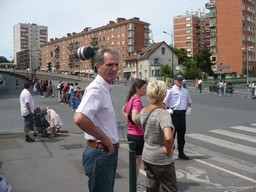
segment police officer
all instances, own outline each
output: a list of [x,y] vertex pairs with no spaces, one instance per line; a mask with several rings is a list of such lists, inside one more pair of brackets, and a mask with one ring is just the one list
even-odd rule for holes
[[184,152],[185,141],[186,125],[186,116],[190,115],[191,110],[192,102],[191,98],[187,90],[183,86],[183,79],[184,79],[182,75],[176,75],[174,78],[174,85],[168,93],[163,101],[172,117],[172,122],[175,128],[174,137],[175,138],[177,132],[178,153],[179,152],[178,158],[185,160],[189,160],[189,156],[187,156]]

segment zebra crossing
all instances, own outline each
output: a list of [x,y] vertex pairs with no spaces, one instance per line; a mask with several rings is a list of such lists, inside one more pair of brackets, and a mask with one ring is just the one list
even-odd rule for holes
[[[187,141],[187,150],[195,161],[206,164],[208,163],[213,167],[217,167],[231,173],[236,176],[256,184],[255,176],[256,174],[256,124],[251,124],[247,126],[233,126],[228,128],[211,130],[207,132],[203,133],[194,133],[186,135]],[[197,158],[197,156],[208,156],[207,161],[203,161]]]
[[[227,149],[253,156],[256,156],[256,124],[251,124],[248,126],[233,126],[228,128],[211,130],[203,134],[201,133],[197,133],[187,134],[186,137],[187,137],[189,141],[187,142],[200,141],[204,143],[205,143],[204,147],[208,145],[209,144],[212,146],[216,146]],[[210,134],[213,133],[214,135]]]
[[[191,160],[185,163],[193,163],[188,165],[193,165],[198,163],[216,170],[222,171],[228,174],[238,178],[244,181],[249,183],[254,186],[256,185],[256,157],[256,123],[245,126],[234,126],[222,129],[209,130],[209,131],[202,133],[196,133],[186,134],[186,145],[185,149],[187,153],[191,158]],[[146,191],[145,185],[137,184],[137,192],[142,192]],[[181,167],[185,165],[183,161],[178,161],[176,165],[179,163]],[[140,173],[145,176],[144,170],[140,170]],[[176,175],[180,171],[178,168],[176,171]],[[175,154],[177,157],[177,150]],[[250,188],[247,186],[243,188]],[[242,190],[237,190],[237,192]]]

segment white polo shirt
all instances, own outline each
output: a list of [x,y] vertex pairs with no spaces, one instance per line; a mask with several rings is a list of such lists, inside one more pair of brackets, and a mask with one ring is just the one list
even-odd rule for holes
[[[104,80],[101,76],[97,75],[94,81],[88,85],[85,91],[81,102],[76,111],[76,112],[80,112],[87,116],[91,121],[109,137],[113,144],[119,143],[118,142],[119,138],[118,137],[118,130],[116,117],[112,102],[111,92],[112,86]],[[86,140],[97,140],[96,138],[84,132],[84,136]]]
[[21,113],[22,116],[26,116],[30,113],[29,112],[26,106],[26,103],[29,103],[30,105],[31,112],[34,113],[35,105],[34,106],[34,101],[31,94],[27,89],[23,89],[23,90],[20,95],[20,99]]
[[174,110],[185,110],[187,109],[187,105],[188,103],[192,103],[192,100],[187,89],[183,88],[184,87],[179,88],[179,87],[175,85],[170,89],[172,90],[168,91],[166,97],[165,97],[163,102],[164,102],[166,106]]

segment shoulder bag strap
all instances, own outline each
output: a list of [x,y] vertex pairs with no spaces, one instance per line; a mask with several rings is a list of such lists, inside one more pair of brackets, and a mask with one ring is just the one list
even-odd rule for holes
[[130,114],[133,108],[133,102],[136,98],[135,97],[132,101],[129,113],[127,114]]
[[161,107],[156,107],[152,109],[147,116],[144,122],[143,123],[142,129],[143,128],[145,131],[146,122],[147,124],[148,119],[152,112],[158,108],[159,108]]

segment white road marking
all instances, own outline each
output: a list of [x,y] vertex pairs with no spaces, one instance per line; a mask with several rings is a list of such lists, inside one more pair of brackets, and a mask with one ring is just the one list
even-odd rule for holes
[[243,179],[251,182],[256,184],[256,180],[252,178],[247,177],[238,173],[228,170],[212,164],[198,159],[193,159],[196,161],[202,164],[204,164],[208,166],[222,171],[230,174]]
[[254,163],[250,163],[246,161],[232,157],[214,151],[188,143],[186,149],[195,159],[197,157],[208,156],[208,154],[210,154],[209,159],[217,162],[222,164],[226,164],[228,166],[232,167],[236,169],[239,169],[252,174],[256,174],[256,166]]
[[220,139],[219,139],[212,137],[197,133],[193,133],[195,134],[189,134],[186,136],[197,140],[198,140],[202,141],[225,148],[229,149],[243,153],[250,154],[248,155],[256,156],[256,152],[255,148],[246,146],[244,145],[238,144],[231,142]]
[[240,130],[249,132],[256,133],[256,128],[254,128],[243,126],[234,126],[229,128]]
[[256,143],[256,137],[255,137],[248,135],[237,133],[229,131],[218,129],[214,130],[209,131],[215,133],[222,135],[228,136],[229,137],[236,138],[242,140],[249,141],[255,143]]

